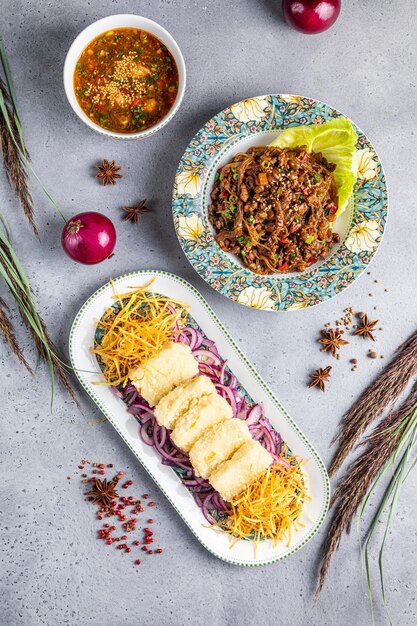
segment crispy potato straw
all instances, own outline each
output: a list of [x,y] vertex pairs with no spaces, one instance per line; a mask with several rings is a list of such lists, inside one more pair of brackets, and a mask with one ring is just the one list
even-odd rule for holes
[[134,287],[132,291],[122,294],[115,293],[113,298],[119,302],[121,307],[119,311],[110,306],[103,317],[97,324],[97,330],[102,331],[103,335],[101,341],[92,348],[92,352],[97,355],[104,367],[103,373],[106,381],[98,384],[120,385],[125,386],[129,378],[130,372],[159,352],[167,341],[174,338],[177,333],[181,330],[187,318],[187,305],[183,303],[149,291],[152,281],[141,287]]
[[311,500],[307,492],[306,477],[301,468],[301,460],[292,466],[288,460],[284,459],[268,468],[267,472],[231,501],[231,511],[226,520],[217,523],[225,532],[230,533],[231,548],[242,539],[251,539],[255,541],[256,551],[261,540],[266,539],[272,539],[274,547],[281,541],[286,541],[286,546],[290,545],[293,532],[298,530],[304,526],[299,519],[305,503]]

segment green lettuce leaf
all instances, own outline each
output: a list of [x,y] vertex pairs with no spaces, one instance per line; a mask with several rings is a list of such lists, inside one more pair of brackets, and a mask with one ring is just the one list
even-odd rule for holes
[[331,120],[321,125],[296,126],[285,129],[270,145],[280,147],[296,147],[306,145],[308,152],[320,152],[331,163],[335,164],[334,176],[338,195],[338,209],[337,214],[341,213],[344,209],[352,192],[357,176],[357,172],[354,158],[357,135],[350,121],[344,117],[340,117]]

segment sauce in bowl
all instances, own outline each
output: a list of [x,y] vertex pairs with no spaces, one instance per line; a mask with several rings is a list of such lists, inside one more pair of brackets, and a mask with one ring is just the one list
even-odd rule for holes
[[134,28],[120,28],[107,31],[98,36],[84,49],[77,62],[74,74],[74,89],[78,103],[86,115],[98,126],[117,133],[136,133],[154,126],[164,118],[174,104],[178,91],[179,82],[178,71],[174,58],[168,49],[158,38],[146,31]]

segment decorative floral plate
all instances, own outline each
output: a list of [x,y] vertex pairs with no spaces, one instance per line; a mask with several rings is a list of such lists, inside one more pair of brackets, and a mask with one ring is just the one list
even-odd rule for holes
[[358,171],[357,180],[346,210],[336,219],[334,230],[339,233],[341,241],[327,258],[315,264],[302,273],[261,276],[249,270],[233,255],[222,250],[215,241],[212,227],[208,220],[208,205],[216,171],[235,154],[255,145],[268,145],[286,126],[320,124],[342,114],[328,105],[313,99],[292,95],[267,95],[244,100],[227,108],[206,123],[189,144],[178,167],[173,190],[173,212],[175,228],[181,245],[189,261],[200,275],[214,288],[225,296],[242,304],[256,308],[276,311],[300,309],[319,304],[343,291],[366,269],[379,247],[386,224],[388,205],[387,187],[383,167],[373,146],[359,128],[353,124],[358,137],[355,157]]

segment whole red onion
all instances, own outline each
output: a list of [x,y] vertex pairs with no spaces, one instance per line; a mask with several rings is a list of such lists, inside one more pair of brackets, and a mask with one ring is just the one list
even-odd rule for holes
[[63,247],[66,253],[75,261],[85,264],[96,264],[106,259],[112,253],[116,243],[116,231],[114,226],[110,219],[100,213],[94,212],[84,212],[76,215],[67,222],[62,232],[61,241]]
[[283,0],[283,10],[284,16],[288,24],[297,30],[307,34],[314,34],[322,32],[331,27],[339,16],[341,5],[341,0]]

